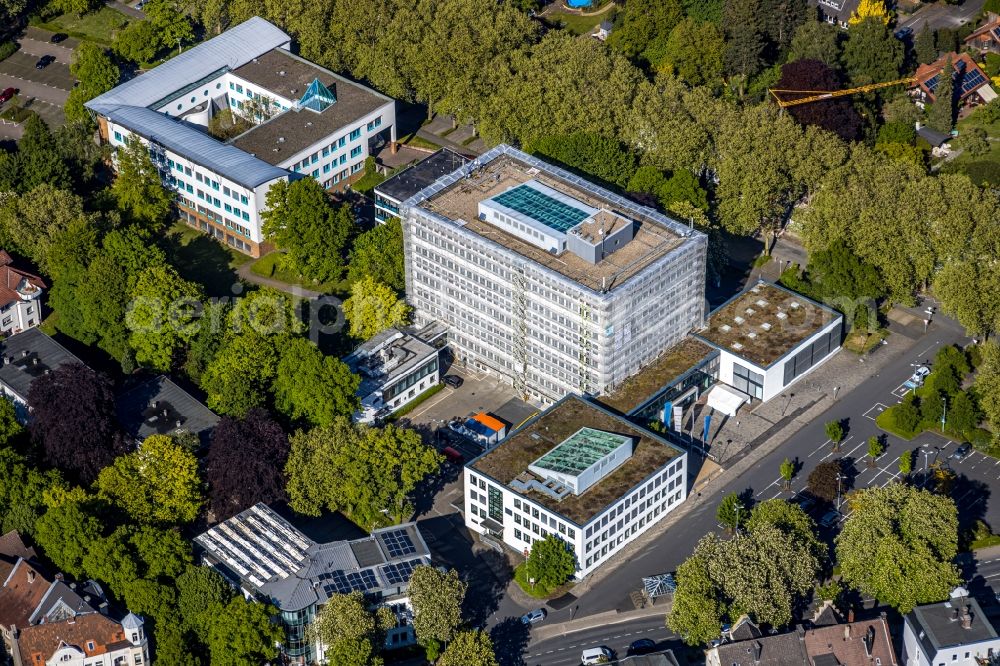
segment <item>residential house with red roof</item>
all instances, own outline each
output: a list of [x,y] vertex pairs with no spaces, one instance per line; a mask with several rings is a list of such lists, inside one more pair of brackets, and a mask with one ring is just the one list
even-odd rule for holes
[[14,334],[38,325],[41,321],[41,296],[46,286],[40,277],[12,267],[13,260],[6,251],[0,250],[0,334]]
[[991,12],[984,24],[975,30],[968,36],[964,40],[967,45],[982,52],[990,52],[1000,54],[1000,14]]
[[996,98],[997,94],[990,85],[988,77],[976,62],[966,53],[959,54],[952,52],[942,56],[933,63],[919,66],[915,75],[917,86],[928,100],[934,101],[938,83],[948,60],[952,61],[954,87],[959,102],[986,103]]
[[104,615],[96,613],[67,618],[61,621],[34,625],[21,630],[17,639],[17,649],[14,654],[14,666],[143,666],[150,663],[148,643],[142,618],[130,613],[120,623]]

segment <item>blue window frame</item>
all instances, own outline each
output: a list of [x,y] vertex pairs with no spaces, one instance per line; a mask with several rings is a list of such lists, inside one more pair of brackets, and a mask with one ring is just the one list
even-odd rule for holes
[[204,194],[200,189],[198,190],[197,191],[197,198],[201,200],[204,200]]
[[318,160],[319,159],[319,155],[317,154],[313,154],[310,158],[310,162],[311,164],[315,164]]
[[122,140],[122,136],[119,131],[115,131],[114,134],[116,141],[121,142]]
[[233,199],[239,201],[239,195],[237,191],[233,190],[231,195]]
[[234,90],[235,89],[235,85],[233,82],[229,82],[229,86],[230,90]]
[[191,184],[187,184],[185,185],[187,193],[193,193],[193,187]]
[[352,159],[357,157],[361,155],[363,150],[364,149],[360,146],[355,146],[357,147],[352,148],[350,155]]
[[253,96],[251,89],[247,88],[246,91],[246,95],[248,98],[252,98]]
[[195,177],[196,179],[199,183],[204,182],[203,179],[202,174],[199,172],[195,172]]
[[242,212],[242,217],[245,221],[249,221],[250,219],[250,217],[248,213],[246,212]]
[[319,177],[320,172],[319,169],[316,169],[311,172],[311,176],[315,178]]
[[238,216],[239,216],[241,212],[240,209],[234,207],[233,209],[233,213]]
[[347,157],[347,156],[343,154],[339,157],[338,164],[342,165],[346,163]]
[[346,137],[341,137],[338,141],[337,143],[338,147],[343,148],[346,144]]
[[331,166],[330,164],[325,164],[322,169],[322,172],[325,174],[330,172]]
[[219,207],[221,206],[221,203],[219,199],[213,197],[213,202],[214,206]]
[[351,132],[349,137],[351,141],[357,140],[361,135],[362,129],[363,128],[359,127],[358,128],[352,131]]
[[232,213],[232,208],[230,204],[226,203],[224,206],[224,210],[228,213]]
[[190,167],[184,167],[184,169],[185,175],[189,177],[192,176],[192,171]]
[[236,86],[236,90],[238,93],[242,93],[243,91],[242,85],[238,84]]
[[241,202],[245,205],[249,204],[248,203],[248,197],[246,196],[242,196],[241,194]]
[[173,169],[175,166],[175,162],[171,159],[168,158],[167,161],[169,168]]
[[177,163],[175,167],[177,171],[182,173],[184,172],[184,168],[181,164]]
[[223,186],[223,192],[225,196],[229,196],[231,195],[231,191],[230,190],[227,186]]
[[211,183],[214,190],[218,191],[220,188],[220,184],[216,181],[212,181],[212,183]]
[[328,157],[330,152],[330,150],[327,146],[322,149],[322,156],[324,157]]

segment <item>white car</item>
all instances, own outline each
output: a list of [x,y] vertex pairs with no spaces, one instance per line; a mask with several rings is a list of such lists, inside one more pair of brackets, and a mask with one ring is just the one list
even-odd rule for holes
[[590,666],[609,663],[613,658],[613,654],[610,649],[604,646],[600,646],[594,648],[584,649],[581,655],[581,661],[584,666]]
[[920,365],[922,366],[917,367],[915,371],[907,381],[905,385],[912,387],[917,387],[921,386],[926,378],[930,373],[930,369],[926,366]]

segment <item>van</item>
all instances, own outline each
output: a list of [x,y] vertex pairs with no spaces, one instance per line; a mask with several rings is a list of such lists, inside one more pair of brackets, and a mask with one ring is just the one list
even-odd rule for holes
[[609,663],[614,656],[610,649],[604,646],[600,646],[593,648],[585,649],[581,655],[581,661],[584,666],[589,666]]
[[451,447],[445,447],[442,452],[448,461],[454,464],[459,465],[464,463],[464,456],[460,452],[455,449]]

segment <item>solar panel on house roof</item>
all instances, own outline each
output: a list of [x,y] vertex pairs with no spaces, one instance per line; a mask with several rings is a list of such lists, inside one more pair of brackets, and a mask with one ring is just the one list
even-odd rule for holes
[[975,69],[968,72],[964,75],[962,83],[962,91],[963,95],[969,93],[987,81],[980,71]]
[[329,582],[322,587],[328,595],[334,593],[343,594],[347,594],[355,590],[365,592],[379,587],[378,581],[373,571],[368,569],[355,572],[346,572],[339,570],[332,572],[328,578]]
[[422,564],[422,560],[416,559],[397,563],[384,565],[381,569],[387,580],[390,584],[397,585],[407,582],[410,578],[415,568]]
[[565,232],[590,216],[589,212],[560,201],[537,189],[526,184],[521,184],[496,196],[492,200],[497,203],[533,219],[559,232]]
[[545,469],[564,474],[579,475],[630,439],[625,436],[592,428],[583,427],[537,460],[533,465]]
[[393,530],[393,531],[382,533],[381,538],[388,548],[390,557],[395,558],[414,553],[416,552],[416,548],[410,537],[405,530]]

